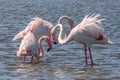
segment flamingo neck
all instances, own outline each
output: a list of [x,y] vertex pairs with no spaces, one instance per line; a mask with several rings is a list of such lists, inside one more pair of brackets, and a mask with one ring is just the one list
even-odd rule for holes
[[48,39],[47,43],[49,48],[51,49],[52,47],[52,45],[50,41]]
[[[43,49],[41,44],[43,40],[50,41],[50,38],[47,36],[42,36],[38,41],[38,56],[39,58],[43,56],[44,54]],[[50,46],[51,48],[51,45]]]
[[[57,24],[59,25],[55,26],[60,28],[60,31],[58,37],[58,42],[61,44],[66,44],[71,41],[71,38],[69,34],[69,36],[65,35],[64,39],[63,37],[62,39],[63,31],[65,31],[63,27],[62,24]],[[65,33],[66,33],[67,32],[65,32]]]
[[44,54],[43,49],[41,44],[43,39],[44,38],[40,38],[38,41],[38,53],[37,57],[39,58],[43,56]]
[[70,27],[70,31],[71,30],[74,28],[73,21],[70,17],[66,16],[63,16],[59,18],[58,23],[58,24],[63,22],[61,21],[64,19],[66,19]]
[[54,42],[52,43],[56,42],[55,38],[52,34],[51,37],[51,42]]
[[39,58],[43,56],[44,54],[43,49],[40,43],[38,50],[38,55],[37,55]]
[[74,27],[73,23],[69,22],[70,28],[71,31]]

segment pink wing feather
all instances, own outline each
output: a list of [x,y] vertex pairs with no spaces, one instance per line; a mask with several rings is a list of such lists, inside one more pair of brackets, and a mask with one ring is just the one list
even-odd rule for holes
[[89,33],[90,35],[99,40],[102,40],[104,36],[103,34],[104,30],[102,27],[101,21],[105,20],[103,19],[101,19],[97,18],[101,15],[97,14],[99,15],[93,16],[95,15],[89,16],[88,15],[84,17],[83,21],[78,25],[80,29],[82,28],[83,29]]
[[44,27],[47,29],[51,29],[53,26],[50,22],[46,21],[41,18],[37,17],[31,19],[34,19],[29,23],[27,27],[16,35],[14,36],[13,40],[17,40],[22,38],[28,33],[26,32],[32,31],[30,32],[34,31],[34,32],[38,30],[42,25],[43,27],[41,29]]
[[16,40],[21,39],[30,31],[32,31],[32,26],[34,25],[35,21],[31,21],[25,29],[21,31],[16,35],[14,36],[13,40]]

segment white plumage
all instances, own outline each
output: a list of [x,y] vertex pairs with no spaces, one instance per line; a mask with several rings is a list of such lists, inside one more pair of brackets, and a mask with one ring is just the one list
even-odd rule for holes
[[31,56],[31,63],[33,60],[35,56],[37,59],[38,59],[44,55],[43,49],[41,45],[43,39],[44,40],[49,40],[51,39],[47,36],[44,36],[40,37],[40,39],[38,41],[32,32],[28,32],[24,37],[22,41],[21,42],[21,43],[17,52],[17,56],[24,56],[24,62],[25,60],[26,55],[27,56]]
[[52,28],[51,33],[51,34],[55,34],[54,33],[58,26],[59,28],[60,26],[60,32],[58,38],[58,42],[61,44],[66,44],[72,41],[76,41],[84,45],[85,51],[85,55],[86,65],[88,64],[87,57],[87,48],[89,51],[91,62],[92,65],[93,63],[93,58],[92,60],[91,50],[90,48],[92,44],[112,44],[112,43],[109,38],[105,35],[104,35],[103,31],[104,33],[104,29],[102,27],[101,21],[105,19],[99,19],[100,15],[100,14],[97,15],[92,15],[90,16],[88,15],[83,18],[82,22],[72,29],[68,36],[63,39],[62,40],[62,36],[64,29],[62,25],[63,24],[57,24],[56,27]]

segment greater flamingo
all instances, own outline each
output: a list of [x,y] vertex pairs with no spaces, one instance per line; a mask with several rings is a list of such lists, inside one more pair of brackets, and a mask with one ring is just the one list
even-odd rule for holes
[[55,38],[54,35],[50,35],[50,31],[53,26],[51,23],[41,18],[37,17],[34,17],[36,18],[32,18],[34,19],[29,23],[27,27],[16,35],[14,36],[13,40],[17,40],[23,38],[27,33],[28,32],[30,31],[36,36],[37,40],[42,36],[46,35],[47,36],[51,37],[51,40],[49,40],[45,41],[48,43],[48,50],[46,51],[49,51],[52,47],[51,41],[55,44],[56,44]]
[[[33,33],[36,37],[38,39],[42,36],[46,35],[47,36],[51,37],[51,40],[51,41],[49,40],[47,40],[48,46],[48,50],[46,51],[49,51],[52,47],[52,46],[51,42],[52,41],[55,45],[56,43],[56,41],[54,36],[56,35],[52,35],[51,36],[50,31],[53,27],[53,25],[49,22],[41,18],[37,17],[36,18],[32,18],[34,19],[29,23],[27,27],[16,35],[14,36],[13,40],[17,40],[23,38],[27,33],[28,32],[30,31],[33,32]],[[59,22],[60,24],[63,19],[67,19],[71,29],[73,28],[73,24],[71,19],[69,17],[65,16],[61,17],[58,21],[58,24]]]
[[55,34],[55,32],[58,26],[60,28],[60,32],[58,38],[58,42],[61,44],[66,44],[72,41],[76,41],[84,45],[84,49],[85,59],[86,65],[88,65],[87,54],[87,49],[88,49],[90,57],[91,63],[91,65],[95,64],[93,62],[91,51],[91,49],[90,49],[92,44],[112,44],[112,43],[109,38],[105,35],[103,33],[104,29],[100,26],[102,26],[101,21],[105,19],[99,19],[100,15],[98,14],[99,15],[94,15],[88,16],[90,15],[85,16],[81,23],[77,25],[77,26],[72,29],[68,36],[63,39],[62,40],[62,35],[64,30],[62,24],[57,24],[53,29],[52,27],[51,34]]
[[24,58],[23,59],[25,62],[26,56],[31,56],[31,63],[33,60],[35,56],[37,59],[38,59],[44,55],[43,49],[41,45],[43,39],[44,40],[49,40],[51,39],[47,36],[44,36],[40,37],[40,39],[38,41],[32,32],[28,32],[24,37],[21,42],[21,43],[17,52],[17,56],[23,56]]

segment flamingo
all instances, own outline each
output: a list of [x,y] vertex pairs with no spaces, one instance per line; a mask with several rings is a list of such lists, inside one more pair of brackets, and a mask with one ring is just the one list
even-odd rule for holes
[[54,35],[50,35],[50,31],[53,26],[51,23],[41,18],[37,17],[35,17],[35,19],[34,17],[32,21],[30,21],[30,22],[25,29],[21,31],[16,35],[14,36],[13,40],[17,40],[22,38],[30,31],[36,36],[37,40],[42,36],[46,35],[47,36],[51,37],[51,40],[47,40],[46,41],[48,45],[48,50],[46,51],[49,51],[52,47],[51,41],[55,44],[56,44],[55,38]]
[[[50,31],[53,27],[53,25],[49,22],[41,18],[37,17],[33,18],[33,19],[24,30],[20,31],[17,35],[14,36],[13,40],[17,40],[23,38],[29,31],[34,32],[32,33],[36,36],[37,40],[42,36],[46,35],[47,36],[51,37],[51,41],[50,40],[45,41],[48,43],[48,50],[46,51],[49,51],[52,47],[52,46],[51,42],[53,42],[55,44],[56,44],[55,35],[51,35],[50,32]],[[70,28],[72,29],[72,25],[73,27],[72,22],[72,21],[69,17],[65,16],[64,18],[64,16],[60,18],[58,22],[60,22],[61,24],[62,19],[67,19],[69,24],[70,24]]]
[[100,15],[101,14],[96,14],[98,15],[89,15],[85,16],[81,23],[77,25],[77,26],[73,28],[67,37],[62,38],[62,36],[64,29],[62,24],[58,24],[53,28],[51,30],[51,34],[55,34],[55,32],[58,26],[60,29],[60,31],[58,37],[58,42],[61,44],[66,44],[72,41],[75,41],[84,45],[84,49],[85,59],[86,65],[88,65],[88,61],[87,58],[88,60],[87,53],[87,49],[89,52],[91,64],[92,65],[94,64],[91,52],[91,45],[94,44],[112,44],[112,43],[108,37],[103,33],[104,31],[104,29],[102,27],[101,21],[105,20],[103,19],[99,19]]
[[38,41],[32,32],[28,32],[24,37],[22,41],[21,42],[21,43],[17,52],[17,56],[23,56],[24,57],[23,60],[24,62],[26,58],[26,56],[31,56],[31,63],[33,60],[35,56],[37,59],[38,59],[44,55],[43,49],[41,45],[43,39],[44,40],[49,40],[51,39],[47,36],[44,36],[40,37],[40,39]]

